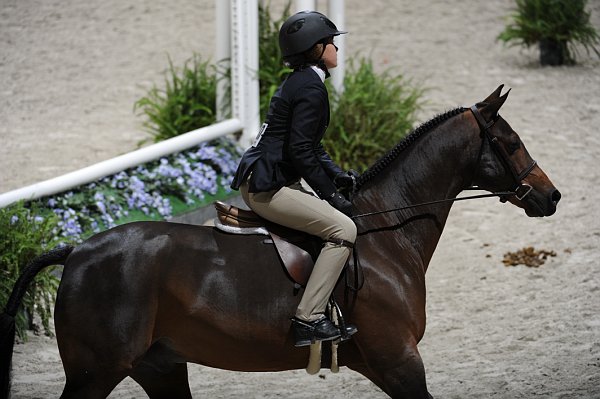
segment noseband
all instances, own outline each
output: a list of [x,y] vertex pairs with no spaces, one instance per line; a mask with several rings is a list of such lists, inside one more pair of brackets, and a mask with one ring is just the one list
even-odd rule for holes
[[[532,190],[532,186],[522,182],[530,173],[537,164],[535,160],[526,168],[519,172],[517,170],[505,148],[500,144],[498,138],[491,133],[491,129],[498,119],[497,117],[488,122],[487,123],[475,105],[474,105],[469,108],[474,116],[479,126],[480,130],[485,136],[504,165],[511,173],[515,182],[515,186],[512,190],[515,196],[519,200],[523,200]],[[507,202],[507,196],[501,196],[500,198],[502,202]],[[480,159],[481,157],[481,151],[480,152]]]

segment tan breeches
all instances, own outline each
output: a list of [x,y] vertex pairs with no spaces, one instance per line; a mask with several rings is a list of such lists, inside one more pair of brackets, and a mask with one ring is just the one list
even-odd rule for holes
[[[240,191],[245,202],[254,212],[266,219],[293,229],[299,230],[319,237],[325,241],[331,238],[341,239],[354,243],[356,238],[357,231],[354,223],[350,218],[319,198],[311,192],[306,190],[298,183],[274,191],[257,193],[249,193],[247,182],[240,187]],[[313,321],[319,319],[325,312],[328,300],[350,254],[350,248],[329,242],[325,242],[313,269],[295,316],[306,321]]]

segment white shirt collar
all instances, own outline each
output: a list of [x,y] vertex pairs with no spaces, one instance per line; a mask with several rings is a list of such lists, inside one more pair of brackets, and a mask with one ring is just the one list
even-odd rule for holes
[[326,73],[320,68],[314,65],[309,66],[315,71],[320,78],[322,82],[324,82],[326,77]]

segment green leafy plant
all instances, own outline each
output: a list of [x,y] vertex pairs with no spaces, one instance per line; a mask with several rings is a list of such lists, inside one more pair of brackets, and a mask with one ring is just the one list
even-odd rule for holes
[[187,60],[181,70],[175,68],[169,56],[169,67],[165,74],[165,88],[161,89],[155,86],[150,89],[146,96],[137,101],[134,106],[134,110],[139,111],[147,117],[143,125],[153,137],[155,143],[214,123],[216,119],[216,88],[217,80],[214,66],[209,65],[208,61],[202,61],[200,55],[194,55],[191,59]]
[[[6,304],[15,282],[24,266],[34,258],[44,251],[58,244],[53,232],[58,223],[58,218],[52,213],[46,213],[44,217],[38,216],[43,212],[34,205],[27,208],[22,201],[5,208],[0,208],[0,304]],[[18,313],[16,319],[16,333],[22,339],[26,338],[25,332],[32,323],[33,315],[39,315],[45,334],[52,335],[49,322],[59,279],[52,274],[53,268],[47,268],[38,274],[28,289],[23,301],[23,312]]]
[[349,60],[344,82],[344,93],[338,93],[330,87],[333,99],[330,124],[323,143],[333,160],[345,169],[355,169],[363,171],[408,133],[414,124],[416,111],[421,107],[420,99],[424,90],[417,87],[411,87],[410,82],[401,75],[395,75],[389,70],[379,73],[374,72],[372,61],[364,58]]
[[590,13],[585,10],[587,0],[515,0],[516,8],[509,18],[509,22],[503,32],[499,33],[498,40],[515,45],[521,45],[527,47],[538,44],[540,48],[540,61],[542,65],[574,64],[577,51],[576,43],[583,46],[589,54],[590,49],[600,56],[599,52],[595,45],[600,43],[600,37],[590,22]]
[[[165,74],[164,89],[154,85],[147,94],[135,103],[134,109],[147,118],[143,126],[152,136],[155,143],[211,124],[216,121],[216,101],[217,75],[222,76],[226,82],[231,73],[228,59],[219,60],[216,67],[202,61],[200,55],[195,55],[186,61],[181,69],[175,67],[168,57],[169,66]],[[273,93],[291,70],[283,65],[278,39],[278,32],[281,25],[290,14],[290,1],[285,7],[281,18],[273,20],[268,5],[259,4],[259,90],[261,119],[265,117]],[[229,106],[230,102],[226,101],[223,106],[225,112]],[[146,139],[139,144],[146,143]]]
[[266,7],[259,3],[259,81],[260,103],[260,113],[262,121],[266,117],[271,97],[284,79],[292,70],[284,66],[278,40],[279,34],[279,28],[290,15],[290,2],[288,2],[284,9],[281,18],[274,20],[271,15],[268,4]]

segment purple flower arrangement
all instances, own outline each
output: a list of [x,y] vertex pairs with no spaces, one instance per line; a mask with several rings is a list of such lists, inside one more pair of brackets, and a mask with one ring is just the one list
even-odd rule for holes
[[197,147],[109,176],[62,194],[42,199],[40,204],[58,216],[59,221],[53,233],[69,241],[80,242],[89,235],[114,227],[118,224],[135,220],[146,220],[167,219],[173,215],[172,199],[176,199],[181,203],[190,206],[201,206],[218,194],[227,195],[231,193],[230,184],[242,153],[241,149],[228,139],[222,138],[206,143],[202,143]]

